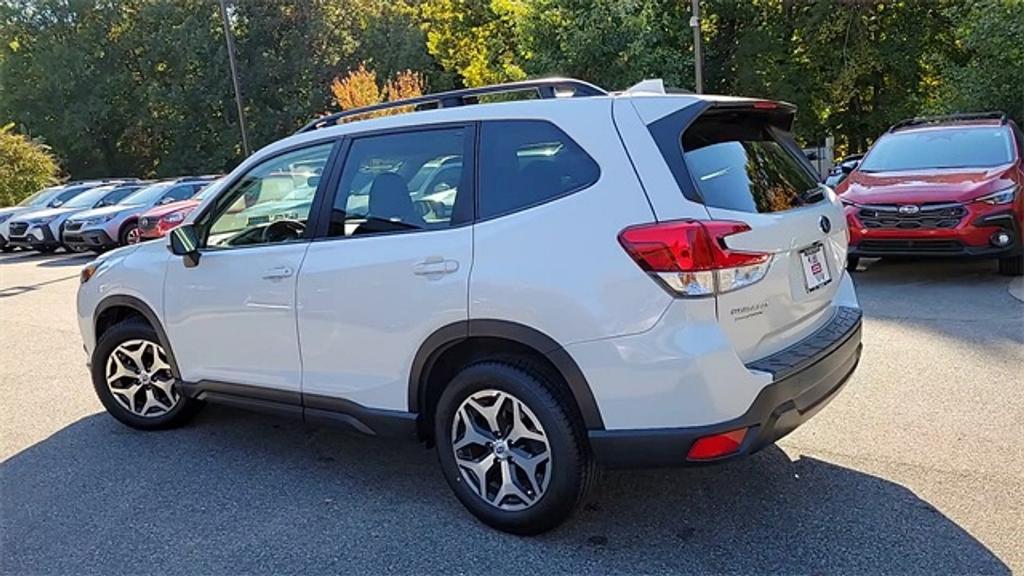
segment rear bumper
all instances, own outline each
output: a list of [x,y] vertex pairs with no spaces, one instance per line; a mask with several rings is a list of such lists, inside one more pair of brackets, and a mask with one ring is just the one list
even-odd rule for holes
[[611,467],[643,467],[693,465],[686,457],[691,445],[701,437],[747,428],[748,432],[739,451],[711,462],[719,462],[751,454],[781,438],[814,416],[842,389],[854,371],[860,359],[862,312],[856,308],[841,307],[828,324],[795,345],[771,356],[748,365],[747,369],[774,374],[774,382],[763,389],[746,412],[735,419],[707,426],[681,428],[630,430],[596,430],[589,433],[591,447],[599,463]]
[[63,235],[63,244],[70,248],[75,249],[103,250],[117,247],[117,241],[113,240],[104,230],[83,230],[72,232],[65,231]]

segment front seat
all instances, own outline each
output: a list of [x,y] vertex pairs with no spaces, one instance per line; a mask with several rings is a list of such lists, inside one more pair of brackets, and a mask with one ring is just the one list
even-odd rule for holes
[[356,228],[352,235],[397,231],[424,228],[426,223],[416,209],[404,180],[401,176],[393,173],[386,173],[376,176],[369,191],[367,220]]

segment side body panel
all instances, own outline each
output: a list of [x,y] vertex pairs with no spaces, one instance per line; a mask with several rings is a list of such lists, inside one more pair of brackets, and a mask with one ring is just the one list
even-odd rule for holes
[[[533,327],[562,345],[650,330],[673,300],[632,261],[617,241],[618,232],[630,225],[653,221],[654,215],[613,125],[610,99],[587,99],[572,103],[571,110],[542,101],[533,108],[510,109],[505,118],[544,118],[554,123],[588,153],[602,169],[596,184],[567,196],[501,217],[475,224],[474,263],[470,284],[470,318],[504,320]],[[486,193],[486,183],[481,183],[481,193]]]
[[[298,284],[298,322],[303,358],[303,391],[307,406],[317,397],[342,398],[369,408],[408,410],[409,371],[420,345],[438,328],[467,319],[467,288],[472,259],[472,227],[464,226],[451,229],[378,236],[351,237],[317,241],[311,245]],[[423,273],[424,262],[441,262],[437,273]]]
[[188,269],[178,257],[168,262],[164,300],[164,324],[184,380],[194,382],[206,380],[236,383],[296,392],[300,391],[301,369],[296,324],[295,297],[296,279],[309,243],[297,242],[233,249],[204,251],[198,266]]

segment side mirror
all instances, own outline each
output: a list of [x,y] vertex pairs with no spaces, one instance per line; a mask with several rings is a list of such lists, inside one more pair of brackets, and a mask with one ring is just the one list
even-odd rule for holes
[[306,183],[309,188],[317,188],[321,179],[321,175],[316,175],[308,177]]
[[186,224],[177,227],[171,230],[168,235],[168,248],[172,254],[182,257],[184,265],[189,268],[197,266],[200,258],[198,233],[192,224]]
[[841,172],[845,174],[849,174],[856,169],[860,162],[859,161],[853,163],[840,165]]

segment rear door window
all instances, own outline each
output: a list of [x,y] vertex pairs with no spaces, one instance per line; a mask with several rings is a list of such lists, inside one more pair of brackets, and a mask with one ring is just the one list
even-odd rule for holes
[[543,121],[489,121],[482,124],[480,146],[480,171],[479,218],[485,219],[510,213],[546,202],[588,187],[598,180],[600,173],[597,163],[565,133],[550,123]]
[[699,117],[682,135],[682,145],[686,165],[705,204],[710,207],[753,213],[779,212],[824,199],[824,195],[815,177],[798,155],[799,151],[789,134],[754,115],[733,114],[713,115]]

